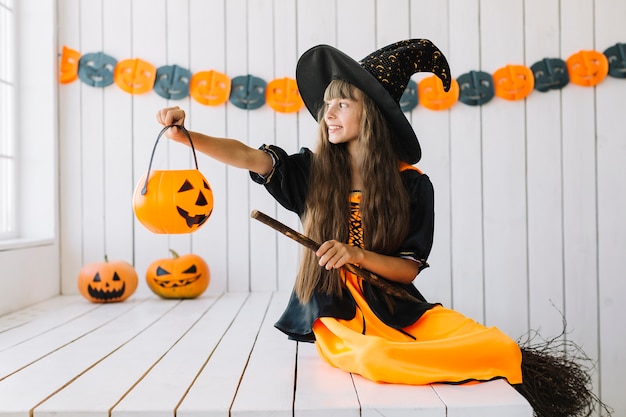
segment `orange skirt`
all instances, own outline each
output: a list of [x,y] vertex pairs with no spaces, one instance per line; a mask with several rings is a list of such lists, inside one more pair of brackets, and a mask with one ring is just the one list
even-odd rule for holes
[[358,374],[373,381],[419,385],[441,382],[459,383],[473,380],[484,381],[500,377],[506,378],[510,384],[522,383],[521,366],[521,351],[516,342],[495,327],[488,328],[453,310],[438,306],[428,311],[414,324],[403,329],[408,335],[386,325],[376,317],[365,301],[358,285],[359,278],[350,273],[346,273],[346,284],[358,305],[357,313],[352,320],[344,320],[327,317],[318,318],[313,326],[318,353],[326,362],[345,371]]

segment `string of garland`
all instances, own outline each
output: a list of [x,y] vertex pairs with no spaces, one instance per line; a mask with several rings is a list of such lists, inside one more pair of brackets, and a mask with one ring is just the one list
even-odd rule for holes
[[[149,62],[136,58],[119,61],[103,52],[94,52],[81,55],[78,51],[64,46],[61,55],[59,77],[59,83],[66,84],[79,80],[92,87],[103,88],[115,83],[122,90],[131,94],[143,94],[151,91],[168,100],[179,100],[190,96],[199,103],[210,106],[219,106],[229,101],[238,108],[249,110],[257,109],[266,104],[277,112],[292,113],[300,111],[304,105],[297,89],[296,81],[289,77],[275,79],[269,82],[252,75],[242,75],[231,79],[227,75],[214,70],[196,72],[192,74],[190,70],[176,65],[165,65],[157,68]],[[523,65],[507,65],[498,69],[492,74],[482,71],[470,71],[453,80],[450,91],[444,92],[440,80],[434,76],[422,79],[419,84],[411,79],[400,101],[402,111],[409,112],[419,105],[431,110],[447,110],[459,101],[467,105],[474,106],[485,104],[497,96],[506,100],[522,100],[534,91],[545,92],[562,88],[571,83],[585,87],[595,87],[608,76],[626,80],[626,43],[617,43],[602,52],[591,50],[582,50],[563,60],[559,58],[545,58],[528,67]]]

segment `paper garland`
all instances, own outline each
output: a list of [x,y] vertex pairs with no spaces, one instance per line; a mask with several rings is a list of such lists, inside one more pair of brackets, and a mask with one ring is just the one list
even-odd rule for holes
[[[180,100],[189,96],[199,103],[209,106],[220,106],[229,101],[236,107],[247,110],[255,110],[266,104],[276,111],[283,113],[294,113],[300,111],[304,105],[298,92],[295,79],[288,77],[275,79],[267,83],[262,79],[249,74],[231,78],[224,74],[214,70],[201,71],[196,73],[177,65],[167,65],[157,68],[150,63],[139,58],[118,61],[114,58],[102,52],[89,53],[82,55],[77,51],[64,46],[61,54],[59,80],[60,84],[70,84],[78,79],[87,85],[98,88],[103,88],[113,84],[129,94],[143,94],[153,91],[167,100]],[[511,101],[524,99],[534,91],[545,92],[562,88],[571,83],[585,87],[595,87],[608,76],[626,80],[626,43],[617,43],[604,51],[582,50],[573,54],[565,61],[559,58],[545,58],[528,67],[521,65],[507,65],[499,68],[492,74],[482,71],[470,71],[461,75],[453,81],[451,90],[444,93],[441,81],[435,76],[424,78],[418,83],[411,80],[400,101],[402,111],[409,112],[419,105],[432,110],[444,110],[450,108],[459,101],[467,105],[475,106],[487,103],[495,96]]]

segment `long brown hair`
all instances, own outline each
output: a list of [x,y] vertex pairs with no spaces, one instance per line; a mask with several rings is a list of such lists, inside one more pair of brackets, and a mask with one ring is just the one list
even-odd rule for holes
[[[392,135],[386,121],[373,101],[354,86],[345,81],[333,80],[325,91],[324,100],[346,98],[362,103],[359,140],[362,147],[361,159],[358,163],[364,186],[361,197],[361,213],[364,248],[383,254],[394,254],[405,239],[409,218],[409,198],[399,173],[399,158],[392,145]],[[345,143],[333,144],[329,141],[323,106],[318,116],[319,126],[317,148],[313,155],[303,225],[305,234],[320,243],[333,239],[344,243],[348,241],[350,206],[349,199],[352,183],[351,156]],[[307,250],[304,254],[294,289],[302,303],[307,302],[315,291],[334,296],[341,296],[341,275],[338,269],[326,270],[318,265],[318,259],[313,251]]]

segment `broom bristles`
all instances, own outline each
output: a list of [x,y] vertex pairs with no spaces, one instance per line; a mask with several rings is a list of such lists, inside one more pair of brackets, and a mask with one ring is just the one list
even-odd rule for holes
[[[540,337],[538,332],[534,331],[520,346],[522,354],[522,373],[523,383],[514,387],[527,399],[533,408],[535,417],[590,417],[595,410],[599,416],[612,416],[612,410],[592,391],[591,375],[594,368],[593,362],[576,343],[568,340],[564,337],[565,331],[560,335],[554,338],[546,340]],[[536,342],[537,337],[542,340]]]

